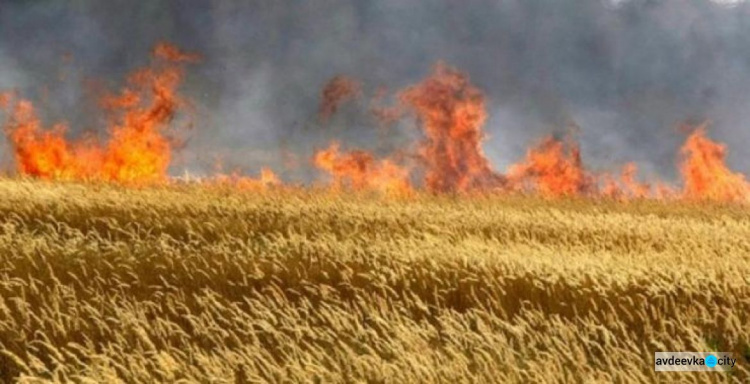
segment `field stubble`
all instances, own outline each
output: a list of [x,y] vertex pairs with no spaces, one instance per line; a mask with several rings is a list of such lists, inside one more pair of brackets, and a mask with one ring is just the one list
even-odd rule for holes
[[[464,197],[416,195],[405,200],[298,190],[240,192],[192,185],[141,189],[0,179],[0,381],[32,382],[57,381],[98,382],[477,382],[742,382],[750,379],[750,209],[735,205],[645,201],[624,203],[602,200],[566,199],[552,201],[520,196]],[[653,351],[708,351],[731,351],[739,359],[733,373],[683,373],[653,373]]]

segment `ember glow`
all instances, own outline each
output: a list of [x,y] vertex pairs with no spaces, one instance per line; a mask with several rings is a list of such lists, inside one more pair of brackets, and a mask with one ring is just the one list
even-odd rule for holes
[[[420,189],[433,193],[522,193],[554,198],[569,196],[604,197],[622,200],[651,198],[750,202],[750,186],[743,175],[729,169],[725,162],[727,147],[708,138],[705,124],[693,130],[680,150],[679,170],[682,177],[682,185],[671,185],[660,180],[643,181],[638,175],[638,166],[634,163],[624,164],[618,174],[601,173],[584,164],[580,147],[571,134],[561,139],[549,135],[530,147],[525,157],[508,168],[505,174],[495,171],[482,149],[487,112],[485,95],[469,80],[468,75],[439,62],[426,78],[393,94],[396,105],[383,106],[387,91],[380,87],[373,97],[370,111],[380,126],[403,122],[415,122],[420,136],[412,142],[402,143],[397,155],[379,156],[365,149],[343,150],[339,140],[333,140],[328,147],[315,152],[310,164],[323,173],[334,191],[378,191],[390,195],[407,195]],[[153,49],[151,66],[133,72],[119,93],[105,97],[101,103],[110,119],[106,140],[86,136],[76,140],[67,140],[68,128],[65,124],[44,127],[33,104],[12,92],[0,93],[0,110],[6,111],[5,133],[12,147],[18,173],[43,179],[111,182],[130,185],[170,182],[168,171],[178,144],[172,137],[175,116],[187,104],[178,93],[185,65],[199,61],[198,55],[183,52],[174,46],[162,42]],[[325,125],[343,103],[363,96],[362,84],[348,77],[336,76],[325,85],[320,94],[319,121]],[[194,179],[213,184],[254,191],[283,186],[281,178],[268,167],[263,165],[257,178],[244,176],[239,172],[227,174],[217,170],[213,175]]]

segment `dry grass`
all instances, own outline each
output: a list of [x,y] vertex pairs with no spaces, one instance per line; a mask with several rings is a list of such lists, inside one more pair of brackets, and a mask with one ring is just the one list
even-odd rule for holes
[[[418,196],[402,201],[363,196],[337,196],[311,191],[232,192],[192,186],[137,190],[101,186],[0,180],[0,381],[151,382],[577,382],[742,382],[750,379],[750,210],[741,207],[676,203],[565,200],[553,202],[521,197],[465,198]],[[653,351],[706,351],[733,351],[740,361],[732,374],[701,372],[685,374],[653,372]]]

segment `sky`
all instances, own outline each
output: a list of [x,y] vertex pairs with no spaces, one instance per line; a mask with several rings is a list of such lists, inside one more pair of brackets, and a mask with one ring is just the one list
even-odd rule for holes
[[[91,83],[117,90],[128,72],[147,64],[150,47],[162,40],[201,54],[204,60],[189,67],[181,93],[191,101],[193,124],[186,147],[179,152],[170,172],[210,172],[218,158],[227,168],[239,168],[251,174],[267,164],[288,179],[309,179],[316,173],[306,166],[314,148],[320,148],[336,137],[345,148],[366,147],[382,154],[407,145],[416,133],[404,122],[400,131],[383,136],[367,112],[367,99],[347,105],[327,125],[316,119],[320,90],[332,76],[347,75],[363,82],[365,99],[381,88],[395,92],[426,77],[436,62],[442,61],[465,72],[486,95],[489,117],[486,126],[485,152],[499,172],[522,157],[527,147],[546,134],[560,134],[577,125],[584,163],[590,168],[607,172],[630,160],[639,163],[645,175],[674,179],[678,149],[685,136],[677,127],[710,121],[709,136],[728,144],[730,166],[750,174],[750,130],[746,122],[750,116],[750,6],[743,1],[677,0],[440,0],[192,1],[8,1],[0,2],[0,89],[15,89],[36,103],[46,122],[68,121],[72,135],[105,128],[91,91]],[[0,161],[11,162],[8,145],[0,138]]]

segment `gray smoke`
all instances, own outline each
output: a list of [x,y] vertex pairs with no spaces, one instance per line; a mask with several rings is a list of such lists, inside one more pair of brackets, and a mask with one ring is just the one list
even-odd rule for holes
[[[209,172],[218,157],[228,169],[239,167],[253,174],[262,165],[271,165],[288,178],[308,179],[312,171],[305,168],[314,148],[324,146],[336,136],[348,147],[361,146],[388,152],[414,133],[381,134],[367,112],[367,101],[347,104],[325,127],[316,118],[320,90],[329,78],[341,73],[361,80],[369,96],[380,86],[395,91],[424,78],[438,59],[465,71],[488,96],[487,153],[499,171],[520,158],[535,139],[546,133],[563,133],[570,124],[578,125],[584,160],[592,169],[611,170],[626,161],[637,161],[647,173],[673,178],[677,150],[684,137],[675,127],[685,122],[712,121],[710,136],[730,145],[730,164],[740,171],[750,172],[750,130],[746,129],[750,83],[750,6],[742,2],[698,0],[431,0],[209,1],[5,1],[0,4],[0,88],[14,88],[38,103],[47,122],[66,120],[72,125],[72,133],[101,129],[103,117],[95,110],[96,88],[116,89],[128,71],[147,63],[150,46],[164,39],[204,56],[204,61],[190,68],[182,93],[193,101],[196,127],[172,170],[175,174],[186,168],[199,172]],[[304,167],[284,170],[284,164],[296,162]],[[7,148],[0,144],[1,157],[7,160]]]

